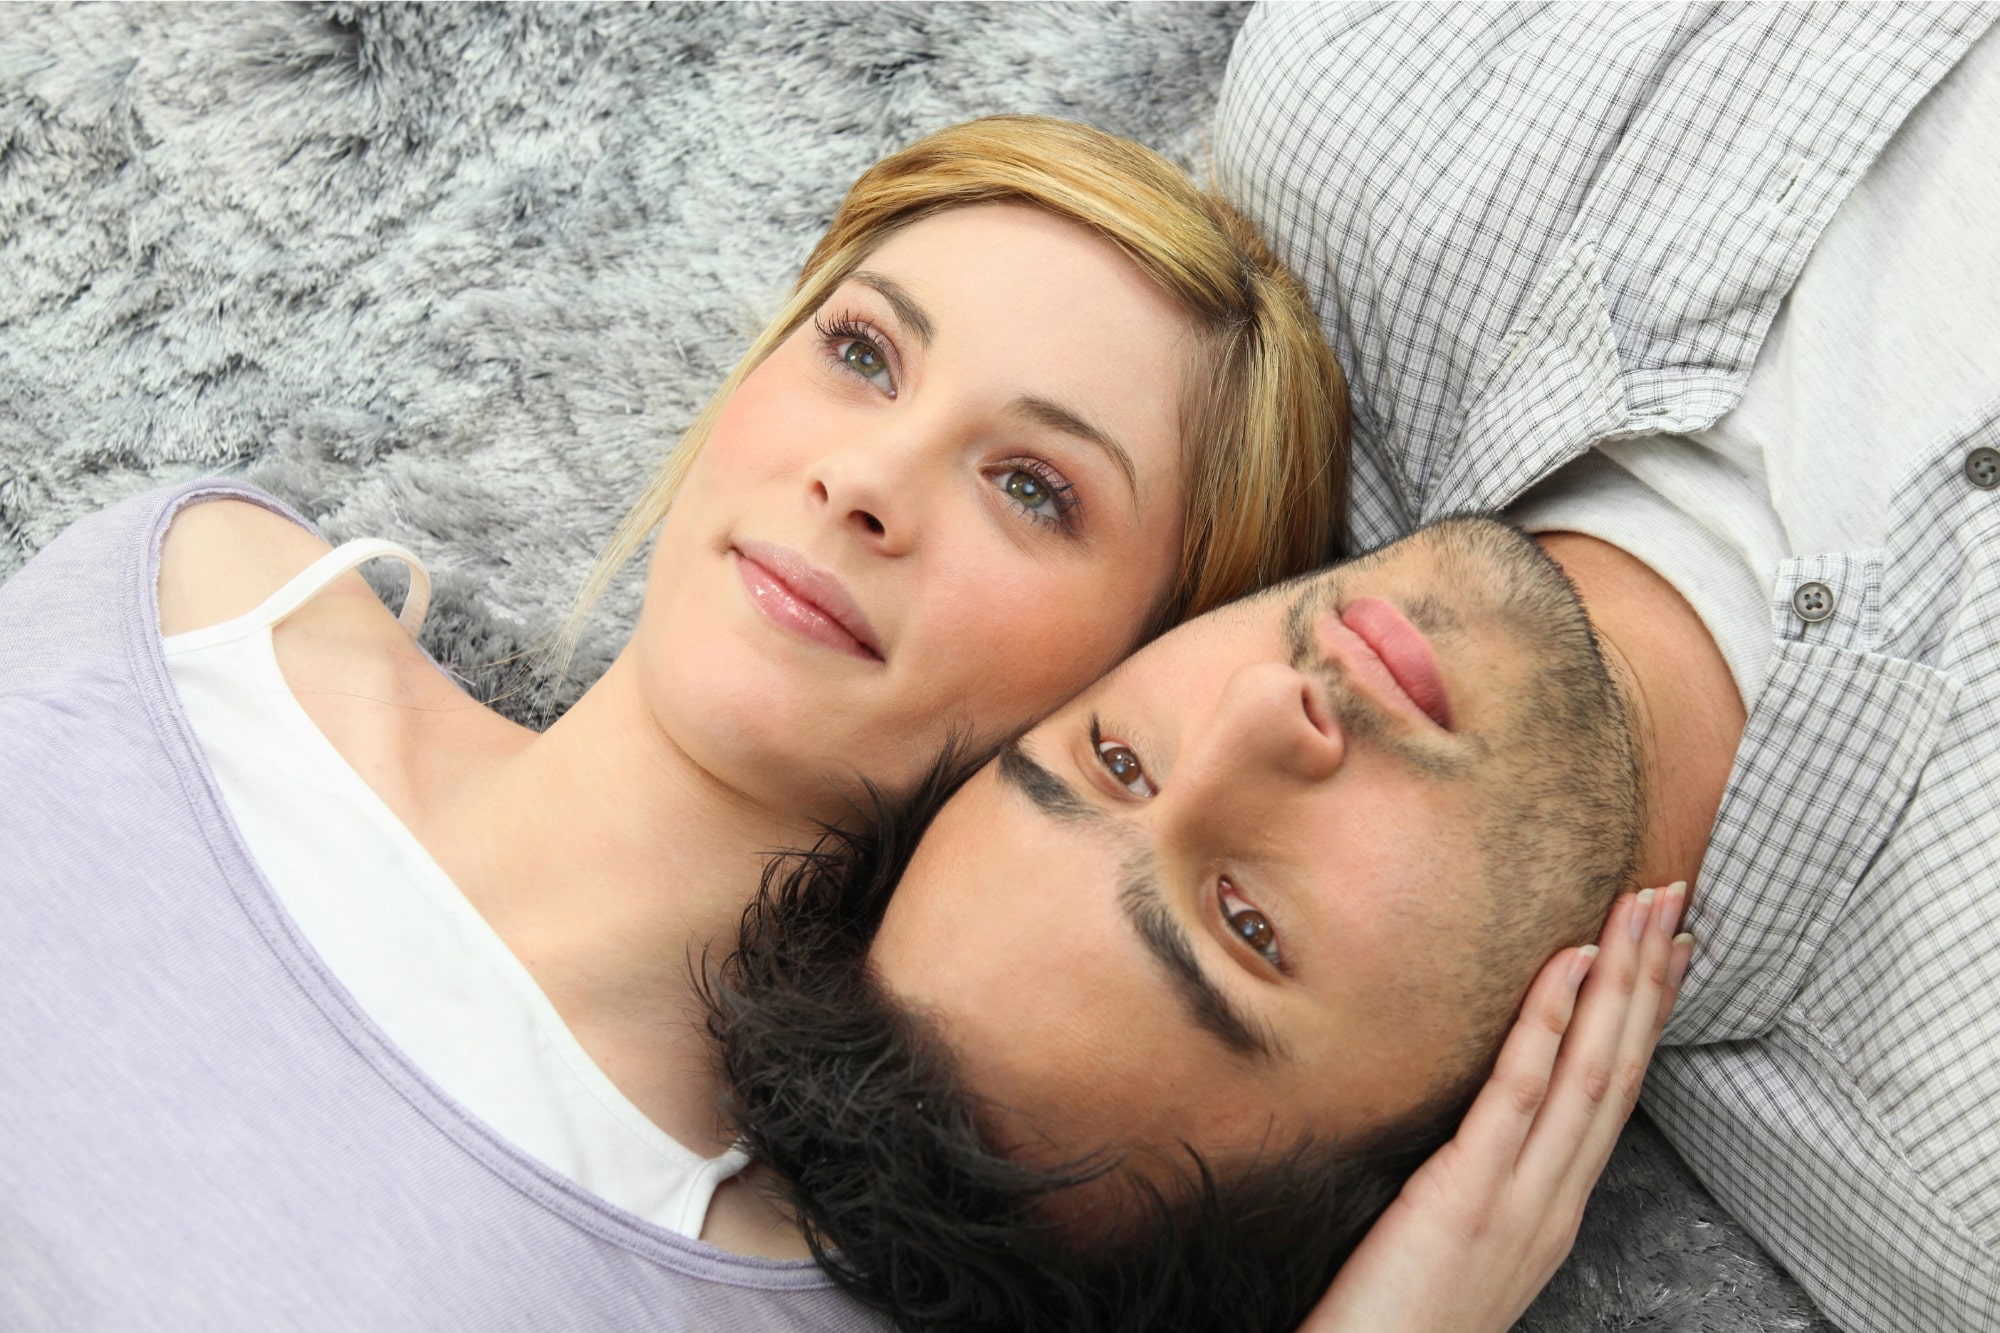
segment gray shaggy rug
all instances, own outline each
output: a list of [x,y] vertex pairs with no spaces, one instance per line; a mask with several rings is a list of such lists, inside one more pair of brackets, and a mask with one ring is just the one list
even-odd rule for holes
[[[0,579],[79,515],[146,487],[214,471],[244,475],[299,506],[337,540],[372,533],[408,543],[429,561],[439,584],[426,645],[532,723],[547,722],[610,657],[635,604],[630,580],[605,605],[566,686],[503,665],[556,625],[619,513],[776,302],[846,186],[871,161],[937,125],[1001,110],[1061,114],[1139,138],[1200,169],[1204,124],[1242,8],[1192,5],[779,5],[631,7],[0,6]],[[1575,1255],[1521,1326],[1530,1330],[1830,1328],[1641,1120],[1630,1129],[1587,1218]]]

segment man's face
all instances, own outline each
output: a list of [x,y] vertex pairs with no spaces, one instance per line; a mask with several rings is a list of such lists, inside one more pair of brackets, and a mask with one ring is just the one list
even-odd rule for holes
[[978,773],[933,823],[888,908],[869,960],[889,992],[939,1025],[1012,1151],[1051,1160],[1102,1147],[1172,1149],[1183,1141],[1213,1156],[1286,1145],[1301,1132],[1361,1136],[1422,1105],[1473,1067],[1546,953],[1589,935],[1633,863],[1640,824],[1636,761],[1622,703],[1567,579],[1522,535],[1486,520],[1451,520],[1359,560],[1237,603],[1182,627],[1139,653]]

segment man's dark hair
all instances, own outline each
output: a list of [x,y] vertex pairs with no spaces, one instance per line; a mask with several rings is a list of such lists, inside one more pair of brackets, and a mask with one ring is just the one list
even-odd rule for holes
[[[889,996],[866,964],[869,945],[923,830],[970,769],[962,755],[945,754],[909,799],[891,802],[872,792],[873,816],[868,832],[829,831],[813,849],[774,862],[743,922],[737,952],[702,978],[709,1025],[732,1096],[726,1109],[753,1156],[774,1169],[817,1261],[849,1292],[910,1330],[1091,1331],[1117,1329],[1293,1330],[1409,1174],[1454,1131],[1483,1067],[1403,1122],[1346,1145],[1308,1139],[1269,1147],[1251,1160],[1212,1165],[1185,1143],[1164,1178],[1103,1151],[1049,1168],[1017,1161],[996,1148],[983,1127],[985,1104],[960,1076],[952,1049],[933,1024]],[[1058,1197],[1089,1185],[1086,1225]]]

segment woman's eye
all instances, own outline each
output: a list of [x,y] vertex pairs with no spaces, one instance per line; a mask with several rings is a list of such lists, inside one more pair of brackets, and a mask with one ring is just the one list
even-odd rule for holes
[[892,399],[897,395],[892,347],[886,336],[858,316],[850,315],[834,318],[816,314],[813,324],[821,339],[825,354],[841,369],[869,383]]
[[1073,494],[1074,486],[1043,465],[1013,464],[998,469],[991,474],[1001,491],[1026,515],[1038,523],[1066,529],[1075,526],[1074,512],[1079,503]]
[[865,339],[854,338],[837,347],[840,359],[848,368],[865,380],[875,384],[893,396],[894,392],[887,358],[877,346]]
[[1264,914],[1238,897],[1229,881],[1223,880],[1220,894],[1224,918],[1229,930],[1274,967],[1281,967],[1281,962],[1275,928]]
[[1038,478],[1028,472],[1016,470],[1006,474],[1001,484],[1006,492],[1025,507],[1031,509],[1043,509],[1053,500],[1053,491]]
[[1113,779],[1135,796],[1148,798],[1155,794],[1155,790],[1146,775],[1137,755],[1123,743],[1112,740],[1103,740],[1098,743],[1099,760]]

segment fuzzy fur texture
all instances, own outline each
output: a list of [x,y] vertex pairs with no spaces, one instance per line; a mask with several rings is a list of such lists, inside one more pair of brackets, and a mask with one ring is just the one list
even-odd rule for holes
[[[241,474],[304,509],[333,538],[382,535],[415,547],[438,582],[426,645],[532,723],[549,720],[610,660],[636,607],[637,580],[626,579],[600,609],[569,683],[559,686],[503,665],[557,625],[619,514],[771,310],[847,185],[872,160],[939,124],[1002,110],[1061,114],[1136,137],[1199,169],[1204,125],[1242,7],[1189,5],[172,6],[0,7],[0,579],[78,516],[148,486],[214,471]],[[1600,1329],[1821,1330],[1829,1327],[1641,1120],[1626,1135],[1569,1262],[1521,1327],[1551,1333]]]

